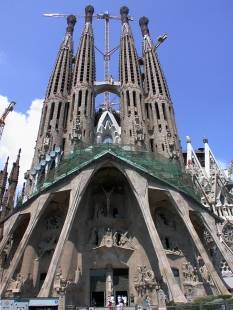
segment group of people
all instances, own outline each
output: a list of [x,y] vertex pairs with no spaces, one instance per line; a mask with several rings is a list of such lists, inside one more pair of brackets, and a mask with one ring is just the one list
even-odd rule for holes
[[[127,304],[127,299],[126,295],[125,297],[118,296],[117,300],[118,304],[116,305],[117,309],[118,310],[122,310]],[[113,308],[115,305],[114,297],[113,296],[109,296],[107,302],[107,308],[108,306],[109,310],[113,310]],[[96,301],[93,297],[92,301],[91,306],[95,308],[97,305]]]

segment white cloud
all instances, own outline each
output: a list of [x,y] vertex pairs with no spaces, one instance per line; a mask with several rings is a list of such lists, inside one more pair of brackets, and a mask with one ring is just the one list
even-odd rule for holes
[[[10,172],[12,167],[12,163],[16,160],[19,148],[21,148],[20,166],[20,170],[18,187],[17,192],[21,189],[24,181],[24,173],[31,168],[32,159],[34,155],[35,142],[37,138],[37,134],[40,120],[41,111],[43,103],[43,99],[36,99],[32,102],[28,111],[24,114],[19,112],[13,111],[8,114],[5,121],[5,125],[1,141],[0,142],[0,169],[3,169],[7,158],[9,155],[8,176]],[[0,117],[11,102],[8,101],[8,98],[0,95]]]
[[229,165],[230,164],[228,164],[224,161],[216,159],[216,160],[218,164],[221,169],[227,169]]

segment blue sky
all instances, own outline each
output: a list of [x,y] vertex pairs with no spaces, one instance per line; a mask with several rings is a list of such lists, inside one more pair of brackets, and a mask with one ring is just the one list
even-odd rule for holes
[[[7,0],[0,3],[0,96],[5,99],[0,102],[0,113],[7,101],[16,100],[17,104],[15,109],[27,123],[30,113],[31,105],[34,100],[44,98],[49,78],[52,71],[60,43],[65,33],[66,25],[66,19],[45,18],[42,14],[55,12],[64,13],[84,13],[85,6],[89,4],[93,5],[96,13],[107,10],[113,15],[119,15],[120,6],[127,5],[130,11],[129,15],[135,16],[131,25],[139,55],[141,55],[142,37],[138,21],[141,16],[149,17],[149,27],[151,37],[155,43],[159,35],[167,32],[168,38],[158,49],[158,54],[167,80],[175,111],[176,119],[182,147],[186,149],[185,136],[190,135],[194,149],[203,147],[202,137],[206,136],[209,140],[209,144],[216,158],[227,165],[233,157],[232,129],[233,74],[233,0],[157,0],[149,1],[129,0],[125,1],[105,0],[94,1],[54,0]],[[100,50],[104,51],[104,21],[93,20],[95,39],[95,44]],[[119,44],[121,25],[121,21],[110,21],[110,50]],[[24,140],[28,141],[28,146],[33,150],[36,136],[31,140],[27,137],[28,131],[38,132],[31,123],[32,129],[28,130],[21,136],[15,135],[15,147],[20,147],[20,143]],[[74,36],[74,45],[76,53],[80,35],[84,24],[84,19],[79,19],[75,27]],[[97,67],[97,80],[102,80],[104,73],[103,57],[96,51]],[[118,51],[112,56],[110,66],[112,74],[116,80],[118,76]],[[0,142],[7,144],[7,131],[18,129],[19,124],[10,122],[10,114],[7,119],[4,133],[6,137]],[[0,151],[0,164],[6,160],[7,148],[4,153]],[[96,97],[96,104],[102,104],[102,97]],[[25,153],[22,147],[22,158]],[[28,162],[29,169],[32,162]]]

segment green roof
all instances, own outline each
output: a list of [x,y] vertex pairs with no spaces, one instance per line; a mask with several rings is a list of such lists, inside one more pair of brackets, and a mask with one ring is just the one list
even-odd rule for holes
[[[178,160],[174,160],[157,153],[151,153],[140,147],[134,145],[110,144],[112,143],[90,145],[81,142],[75,145],[75,151],[68,156],[63,158],[60,163],[59,166],[49,171],[49,172],[45,178],[39,182],[37,189],[33,194],[33,196],[39,193],[40,191],[79,170],[104,156],[105,154],[109,154],[123,162],[130,165],[143,172],[148,174],[185,193],[192,197],[196,200],[200,202],[200,197],[196,192],[190,174],[185,173],[182,169]],[[20,206],[20,201],[16,204]]]

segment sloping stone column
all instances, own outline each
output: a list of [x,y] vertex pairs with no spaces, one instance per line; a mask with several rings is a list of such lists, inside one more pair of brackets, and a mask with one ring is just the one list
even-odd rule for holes
[[4,224],[4,236],[0,244],[0,254],[3,251],[7,243],[8,242],[12,232],[13,232],[14,226],[20,214],[20,212],[18,212],[10,217]]
[[223,245],[216,234],[215,234],[206,221],[204,217],[201,213],[198,213],[198,214],[204,225],[207,230],[213,239],[218,248],[221,253],[223,257],[227,263],[233,274],[233,264]]
[[147,180],[136,172],[132,170],[126,169],[125,170],[131,185],[133,191],[138,202],[144,218],[154,249],[156,255],[159,263],[159,268],[162,275],[169,289],[171,298],[176,302],[188,303],[184,295],[180,288],[175,279],[169,263],[158,233],[155,227],[154,222],[151,215],[148,198],[148,187]]
[[176,206],[176,209],[179,209],[179,213],[195,244],[199,253],[203,260],[207,268],[210,273],[213,280],[220,294],[224,295],[228,295],[230,294],[224,285],[217,273],[209,258],[201,241],[198,236],[196,231],[189,217],[189,206],[185,199],[179,193],[172,190],[169,190],[172,199]]
[[80,204],[81,199],[87,184],[94,170],[95,169],[90,169],[81,172],[71,183],[71,188],[69,204],[69,208],[67,214],[60,236],[55,250],[50,264],[46,278],[40,291],[37,297],[49,297],[51,293],[52,287],[54,280],[55,274],[58,267],[64,251],[66,242],[68,239],[77,210]]
[[31,209],[32,209],[31,214],[31,218],[30,220],[27,228],[20,243],[14,256],[9,268],[5,274],[0,289],[0,296],[3,297],[9,283],[22,256],[27,245],[29,239],[37,223],[40,218],[42,212],[47,205],[47,204],[49,200],[48,198],[52,194],[49,193],[42,195],[35,200],[32,204]]

